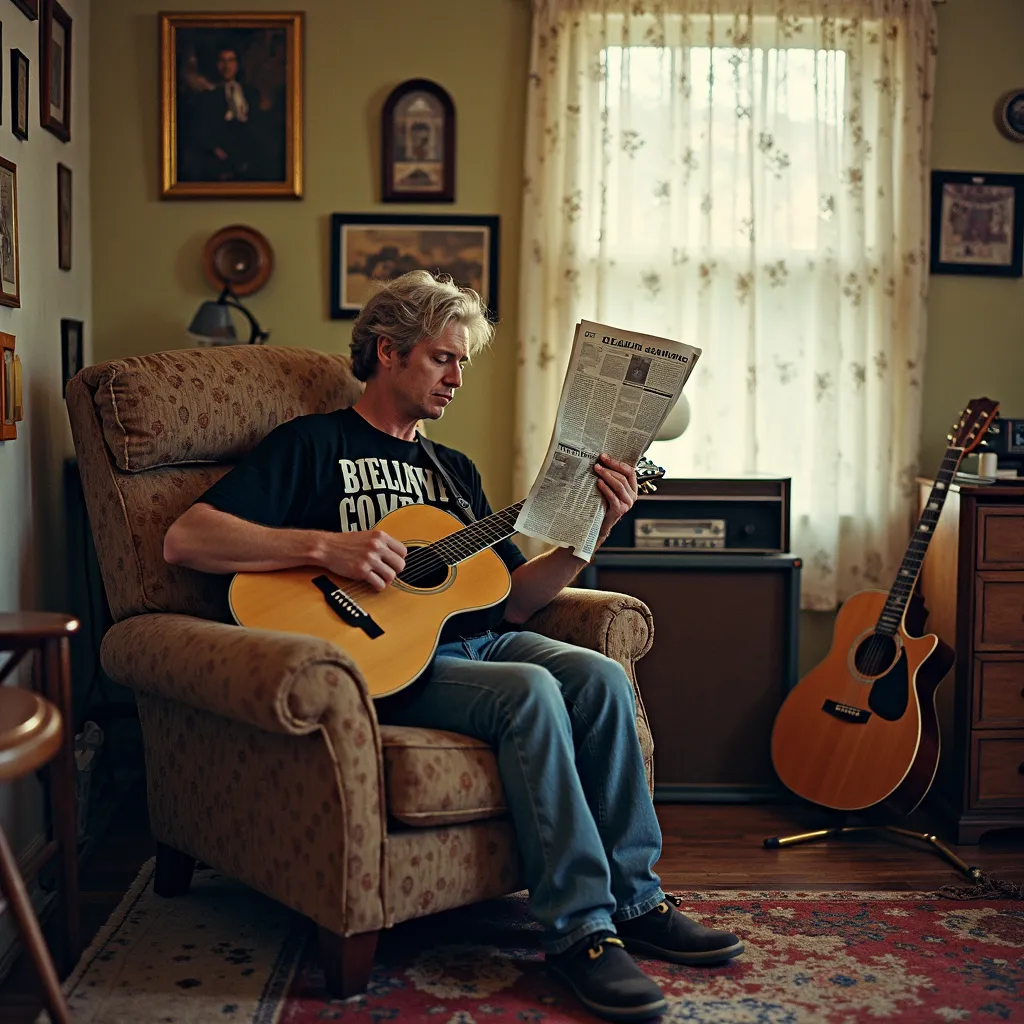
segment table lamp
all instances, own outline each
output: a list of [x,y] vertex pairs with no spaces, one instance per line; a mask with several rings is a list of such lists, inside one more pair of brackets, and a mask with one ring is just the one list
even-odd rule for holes
[[269,336],[269,332],[262,330],[254,316],[241,302],[239,297],[253,293],[266,284],[273,267],[273,254],[268,241],[261,233],[245,225],[231,225],[215,233],[203,247],[203,268],[207,281],[221,292],[216,301],[203,301],[186,330],[201,345],[223,345],[239,343],[231,310],[236,308],[244,315],[250,326],[249,344],[262,344]]
[[204,301],[194,315],[186,331],[201,344],[212,345],[234,344],[239,342],[230,310],[234,308],[242,312],[250,324],[249,344],[262,344],[269,336],[269,332],[261,329],[256,319],[235,296],[229,285],[225,283],[217,301]]
[[654,440],[659,441],[665,441],[672,440],[682,435],[688,427],[691,414],[691,407],[685,394],[681,393],[678,399],[663,422]]

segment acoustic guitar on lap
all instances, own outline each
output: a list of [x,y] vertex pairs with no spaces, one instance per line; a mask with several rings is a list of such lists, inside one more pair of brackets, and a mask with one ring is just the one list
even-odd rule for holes
[[[492,607],[506,598],[512,585],[508,570],[491,546],[512,535],[523,501],[466,526],[450,513],[425,504],[411,504],[397,508],[380,520],[376,527],[403,543],[408,550],[405,566],[390,586],[379,592],[366,583],[343,578],[316,567],[236,574],[230,583],[229,602],[234,619],[242,626],[312,635],[334,642],[352,657],[364,675],[372,698],[393,695],[415,681],[432,662],[443,625],[453,616]],[[635,470],[641,494],[654,490],[653,483],[666,472],[644,457]]]
[[877,808],[905,816],[923,800],[935,777],[939,756],[939,733],[934,701],[936,689],[954,663],[954,652],[934,635],[911,637],[905,628],[905,613],[950,485],[963,457],[980,444],[999,407],[986,397],[972,400],[954,425],[941,466],[890,591],[866,590],[847,598],[837,615],[830,653],[794,687],[779,710],[773,728],[771,746],[773,764],[782,783],[794,793],[818,805],[840,811],[860,811]]

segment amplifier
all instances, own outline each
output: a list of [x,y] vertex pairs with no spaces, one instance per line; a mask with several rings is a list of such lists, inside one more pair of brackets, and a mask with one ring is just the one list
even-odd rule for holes
[[659,481],[656,494],[639,496],[633,507],[613,528],[601,550],[605,552],[732,552],[748,554],[781,554],[790,552],[790,478],[749,477],[745,478],[670,478]]

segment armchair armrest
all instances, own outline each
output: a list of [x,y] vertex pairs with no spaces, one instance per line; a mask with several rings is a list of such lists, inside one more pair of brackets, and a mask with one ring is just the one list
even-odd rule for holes
[[150,613],[119,621],[106,632],[101,648],[102,666],[114,680],[139,691],[152,833],[158,840],[201,859],[303,913],[340,936],[374,930],[383,925],[387,880],[383,871],[386,816],[382,750],[375,709],[359,671],[343,650],[325,641],[290,633],[248,629],[180,614]]
[[305,736],[319,727],[339,687],[345,682],[356,702],[370,706],[365,684],[354,663],[342,650],[326,641],[289,633],[251,630],[181,614],[151,613],[122,620],[109,629],[101,644],[101,661],[104,669],[114,681],[140,691],[174,700],[271,732]]
[[627,666],[646,655],[653,642],[653,617],[648,607],[635,597],[618,593],[567,587],[551,602],[537,612],[524,624],[524,628],[560,640],[598,651]]

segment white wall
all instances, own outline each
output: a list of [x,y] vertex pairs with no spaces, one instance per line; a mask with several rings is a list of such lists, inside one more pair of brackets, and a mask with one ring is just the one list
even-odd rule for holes
[[[0,307],[0,331],[14,335],[22,363],[25,419],[18,425],[18,439],[0,443],[0,610],[47,609],[82,614],[82,609],[68,608],[65,563],[75,552],[66,552],[62,468],[63,459],[73,452],[62,393],[60,322],[63,317],[85,321],[85,362],[90,362],[91,280],[89,106],[89,0],[60,0],[72,19],[72,62],[71,141],[65,144],[39,124],[39,21],[29,21],[12,3],[0,3],[2,29],[0,154],[17,165],[21,308]],[[40,792],[33,778],[0,786],[0,820],[17,855],[21,853],[40,835],[42,818]],[[29,140],[18,140],[11,130],[10,49],[19,49],[30,59]],[[57,162],[72,168],[73,175],[72,270],[58,270],[57,197]],[[17,681],[28,681],[22,672]]]

